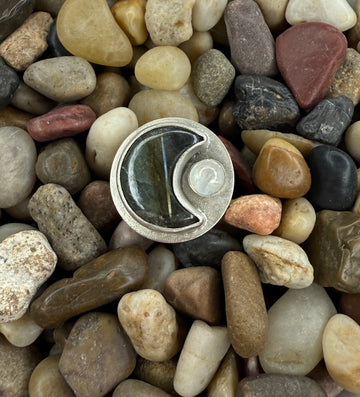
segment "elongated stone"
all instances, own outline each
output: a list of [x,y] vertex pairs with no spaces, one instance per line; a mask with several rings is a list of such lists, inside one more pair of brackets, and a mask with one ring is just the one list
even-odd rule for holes
[[[105,0],[95,0],[90,3],[85,0],[67,0],[61,8],[57,18],[57,32],[60,40],[64,47],[72,54],[98,64],[110,66],[126,66],[130,61],[133,54],[131,43],[125,33],[115,21]],[[88,24],[90,18],[92,23]]]
[[15,92],[18,87],[20,82],[19,78],[17,74],[12,68],[5,64],[5,63],[0,57],[0,109],[4,108],[10,103],[13,96]]
[[16,127],[20,128],[26,131],[27,122],[32,118],[33,118],[33,115],[29,113],[21,111],[17,109],[10,106],[8,106],[3,109],[0,109],[0,128],[9,126]]
[[170,395],[164,391],[148,383],[135,379],[127,379],[120,383],[113,392],[112,397],[131,397],[135,396],[140,397],[170,397]]
[[268,311],[269,325],[269,332],[265,347],[259,354],[260,362],[262,367],[266,373],[277,373],[297,375],[306,375],[319,363],[323,356],[322,343],[322,336],[326,325],[328,321],[336,312],[335,307],[324,288],[314,283],[309,287],[297,290],[291,289],[286,292],[281,298],[276,301]]
[[147,269],[147,258],[145,252],[139,248],[130,247],[109,251],[76,270],[72,277],[59,280],[47,288],[38,298],[34,300],[31,306],[31,314],[33,319],[45,328],[53,328],[60,325],[73,316],[95,309],[98,307],[114,301],[126,293],[136,289],[141,285],[146,275]]

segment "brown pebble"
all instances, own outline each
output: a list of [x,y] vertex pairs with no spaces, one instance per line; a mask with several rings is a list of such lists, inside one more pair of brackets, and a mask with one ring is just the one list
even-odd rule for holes
[[29,113],[21,111],[10,106],[7,107],[2,109],[0,109],[0,127],[13,126],[20,128],[24,130],[27,130],[27,124],[29,120],[33,118],[33,115]]
[[343,293],[342,293],[340,298],[339,305],[339,312],[345,314],[350,317],[360,325],[360,293],[353,294]]
[[158,388],[152,385],[136,379],[127,379],[119,384],[113,393],[112,397],[135,397],[133,396],[140,397],[171,397],[169,394]]

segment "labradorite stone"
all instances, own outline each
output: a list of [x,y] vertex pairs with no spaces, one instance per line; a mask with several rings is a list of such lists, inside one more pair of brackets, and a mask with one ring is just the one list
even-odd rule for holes
[[141,136],[130,148],[124,160],[120,176],[122,186],[125,197],[131,207],[143,220],[161,227],[174,228],[184,227],[195,223],[199,220],[181,205],[175,196],[172,184],[172,174],[178,159],[185,150],[202,140],[200,136],[184,129],[176,127],[161,127],[153,130]]

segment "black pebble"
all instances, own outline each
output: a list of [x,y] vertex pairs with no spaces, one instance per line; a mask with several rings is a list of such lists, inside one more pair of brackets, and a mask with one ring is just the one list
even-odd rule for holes
[[49,53],[54,57],[68,56],[72,55],[71,53],[66,50],[60,41],[57,34],[56,25],[56,18],[55,18],[50,27],[49,33],[47,39]]
[[18,87],[20,82],[19,78],[16,72],[12,68],[5,64],[5,63],[0,57],[0,109],[6,107],[10,102],[14,93]]

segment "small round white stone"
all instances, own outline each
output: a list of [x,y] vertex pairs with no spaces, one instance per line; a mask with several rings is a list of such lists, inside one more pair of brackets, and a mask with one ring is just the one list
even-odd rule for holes
[[223,166],[217,161],[213,159],[204,159],[194,164],[191,169],[188,178],[190,186],[194,192],[202,196],[210,196],[220,191],[225,181],[225,174]]

